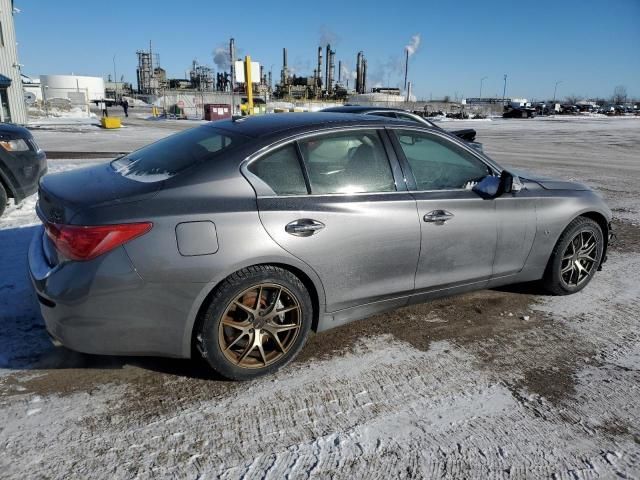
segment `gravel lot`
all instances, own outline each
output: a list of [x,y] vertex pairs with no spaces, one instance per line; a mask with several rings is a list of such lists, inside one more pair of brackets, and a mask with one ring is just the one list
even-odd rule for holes
[[[445,128],[474,127],[488,154],[504,165],[588,183],[604,195],[614,211],[617,236],[604,269],[584,291],[571,297],[548,297],[531,285],[479,292],[407,308],[315,335],[296,362],[274,376],[249,383],[229,383],[213,377],[199,361],[90,356],[50,347],[26,275],[26,250],[36,222],[32,199],[10,210],[0,223],[0,463],[1,478],[413,478],[640,478],[640,118],[550,118],[441,123]],[[34,132],[44,150],[126,151],[172,132],[172,128],[148,126],[139,120],[117,134],[90,128]],[[82,160],[51,160],[51,170],[60,171],[90,163]]]

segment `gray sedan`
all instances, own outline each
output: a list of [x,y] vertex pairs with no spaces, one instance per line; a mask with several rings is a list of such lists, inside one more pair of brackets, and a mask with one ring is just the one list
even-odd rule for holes
[[43,177],[36,209],[44,225],[34,238],[29,253],[30,272],[48,330],[54,342],[84,353],[186,357],[201,354],[216,371],[229,378],[243,380],[272,372],[286,364],[301,350],[310,331],[321,331],[377,313],[450,294],[538,279],[554,295],[577,293],[588,284],[605,259],[612,214],[599,195],[581,184],[510,173],[463,141],[440,130],[401,120],[336,113],[297,114],[293,113],[219,121],[171,136],[107,164]]

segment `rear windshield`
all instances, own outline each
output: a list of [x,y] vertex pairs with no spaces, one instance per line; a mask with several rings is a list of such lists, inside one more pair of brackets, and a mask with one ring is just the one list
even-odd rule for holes
[[143,182],[153,182],[165,180],[194,165],[217,157],[223,152],[246,142],[247,138],[206,126],[189,130],[176,134],[144,147],[125,156],[115,160],[110,164],[117,172],[128,178]]

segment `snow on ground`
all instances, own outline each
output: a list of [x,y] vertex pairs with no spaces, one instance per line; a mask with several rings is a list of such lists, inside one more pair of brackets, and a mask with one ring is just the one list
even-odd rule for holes
[[[3,478],[47,477],[54,478],[536,478],[582,479],[640,477],[640,273],[639,177],[640,122],[606,119],[554,122],[533,119],[472,123],[487,151],[503,164],[583,181],[597,187],[615,209],[617,227],[623,241],[612,248],[608,263],[583,292],[569,297],[548,297],[526,288],[475,293],[400,310],[313,336],[296,363],[275,375],[249,383],[230,383],[215,378],[199,362],[90,356],[52,348],[48,341],[26,275],[26,250],[37,221],[28,203],[2,219],[0,269],[0,465]],[[101,142],[81,132],[64,133],[82,152]],[[52,160],[51,172],[89,164],[84,161]],[[153,127],[136,126],[142,136],[160,135]],[[44,137],[39,140],[46,151],[56,139]],[[133,139],[125,138],[121,145],[132,145]]]
[[[37,199],[37,195],[32,195],[18,205],[11,200],[0,221],[0,230],[9,229],[33,225],[40,223],[35,211],[35,206]],[[56,173],[87,166],[94,165],[102,160],[57,160],[55,161],[49,161],[48,173]],[[109,159],[105,159],[101,161],[106,161]]]

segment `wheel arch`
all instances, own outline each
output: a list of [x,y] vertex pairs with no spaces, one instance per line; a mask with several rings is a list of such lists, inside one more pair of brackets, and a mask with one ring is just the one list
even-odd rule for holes
[[14,187],[12,183],[11,183],[7,174],[5,173],[0,164],[0,183],[6,192],[8,198],[14,198],[16,197]]
[[321,314],[321,307],[324,303],[324,291],[319,279],[313,279],[309,273],[302,269],[289,263],[284,263],[280,261],[266,261],[264,262],[252,263],[236,268],[232,271],[208,285],[204,290],[204,296],[200,295],[196,301],[195,310],[195,314],[191,315],[186,326],[185,339],[188,339],[188,346],[184,344],[185,352],[185,356],[191,356],[192,358],[197,354],[196,345],[196,335],[204,320],[204,315],[213,295],[215,291],[226,278],[243,269],[258,266],[274,266],[288,271],[297,277],[307,289],[311,298],[313,314],[311,328],[314,332],[318,330]]

